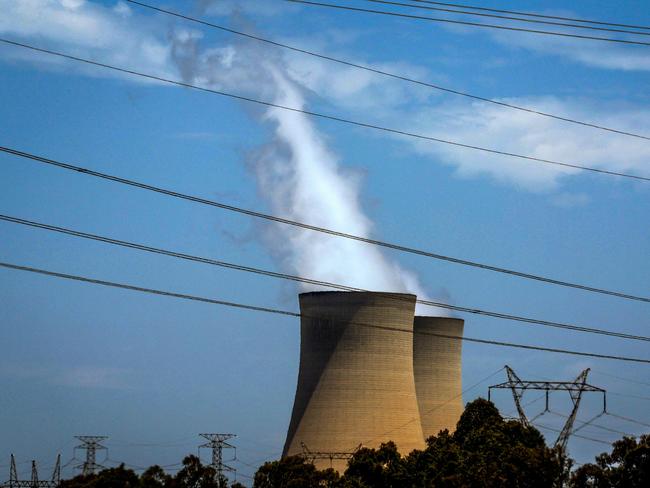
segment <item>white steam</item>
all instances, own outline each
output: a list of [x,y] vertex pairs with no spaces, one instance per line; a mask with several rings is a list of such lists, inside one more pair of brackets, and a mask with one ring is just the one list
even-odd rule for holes
[[[269,202],[273,215],[362,237],[371,237],[373,226],[360,205],[358,178],[343,169],[310,118],[305,114],[272,107],[263,112],[262,120],[273,126],[273,140],[258,151],[252,162],[261,194]],[[361,242],[277,223],[272,228],[269,241],[275,256],[279,256],[283,268],[288,272],[314,280],[329,282],[372,291],[407,292],[425,298],[424,290],[413,273],[407,271],[385,255],[380,248]],[[193,37],[177,42],[174,51],[175,60],[185,74],[192,72],[192,81],[229,90],[285,106],[301,109],[306,104],[301,86],[292,78],[282,59],[268,51],[244,45],[207,50],[199,54]],[[317,285],[301,284],[302,292],[323,289]],[[433,310],[427,307],[426,313],[444,314],[443,310]]]
[[[285,218],[364,237],[370,237],[372,225],[359,204],[359,190],[356,179],[341,169],[335,155],[328,149],[323,138],[305,114],[271,107],[264,117],[275,124],[274,142],[256,164],[258,183],[263,194],[271,204],[274,212]],[[423,298],[424,292],[415,276],[388,259],[376,246],[307,230],[280,225],[276,229],[286,246],[284,261],[293,271],[310,278],[371,290],[401,292],[411,292]],[[276,103],[302,109],[305,102],[297,86],[277,67],[269,66],[277,91]],[[304,290],[314,289],[314,285],[303,285]]]

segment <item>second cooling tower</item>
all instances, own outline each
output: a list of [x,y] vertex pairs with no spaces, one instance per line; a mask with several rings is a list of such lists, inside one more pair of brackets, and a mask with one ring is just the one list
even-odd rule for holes
[[[297,389],[283,456],[301,454],[303,443],[311,452],[350,452],[362,443],[367,447],[376,447],[382,442],[393,440],[403,454],[424,446],[422,429],[420,423],[413,368],[413,327],[415,296],[406,294],[387,294],[367,292],[315,292],[300,294],[301,326],[300,366]],[[341,472],[345,470],[346,460],[333,462],[333,467]],[[318,468],[330,467],[330,460],[315,460]]]
[[447,429],[452,433],[463,411],[462,394],[461,359],[462,341],[459,339],[463,336],[464,320],[455,318],[416,316],[414,322],[414,346],[413,363],[417,396],[423,433],[425,438],[438,434],[440,430]]

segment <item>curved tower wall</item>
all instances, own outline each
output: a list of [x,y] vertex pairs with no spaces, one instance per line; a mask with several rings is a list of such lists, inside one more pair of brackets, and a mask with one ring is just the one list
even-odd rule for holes
[[[406,294],[392,295],[370,292],[315,292],[300,294],[301,326],[300,368],[292,415],[282,456],[301,454],[303,442],[311,452],[350,452],[361,443],[367,447],[377,447],[382,442],[393,440],[402,453],[424,448],[423,435],[420,425],[413,370],[413,327],[415,296]],[[405,332],[359,326],[353,322],[401,329]],[[333,461],[333,467],[341,472],[345,470],[346,461]],[[330,459],[314,461],[318,468],[330,467]]]
[[455,318],[416,316],[414,322],[414,348],[413,361],[416,389],[423,434],[425,439],[432,435],[437,435],[440,430],[447,429],[452,433],[463,411],[462,394],[461,360],[462,340],[440,337],[427,334],[437,334],[459,337],[463,336],[464,320]]

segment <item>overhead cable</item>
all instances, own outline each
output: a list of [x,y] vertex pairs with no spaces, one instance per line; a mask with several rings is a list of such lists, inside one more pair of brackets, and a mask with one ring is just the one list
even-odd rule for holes
[[[611,445],[610,442],[595,438],[586,436],[579,434],[572,433],[571,436],[598,443],[607,445]],[[534,425],[543,429],[549,430],[557,433],[561,433],[561,430],[536,422]]]
[[[92,284],[169,297],[205,303],[299,318],[320,319],[321,317],[268,307],[258,306],[173,292],[102,280],[81,276],[62,273],[26,266],[4,262],[0,262],[0,266],[9,269],[33,273]],[[415,331],[393,326],[387,326],[358,322],[346,322],[354,326],[384,330],[384,331],[433,336],[448,339],[481,344],[563,354],[646,364],[650,364],[650,359],[587,352],[499,341],[436,333],[428,331]]]
[[650,32],[642,32],[631,30],[592,26],[590,25],[551,21],[539,20],[525,18],[483,13],[477,12],[473,12],[451,8],[434,7],[386,0],[366,0],[364,1],[375,3],[435,11],[440,11],[448,13],[476,16],[501,19],[511,21],[523,22],[564,27],[593,30],[598,31],[622,33],[636,35],[650,36]]
[[[347,291],[373,291],[340,284],[272,271],[178,252],[75,230],[0,214],[0,220],[77,237],[166,256],[251,273],[309,284],[327,288],[332,288]],[[592,328],[513,315],[454,305],[428,300],[417,299],[417,303],[424,305],[468,313],[557,328],[567,330],[604,335],[624,339],[644,341],[650,341],[650,337],[630,334],[602,329]],[[404,300],[403,295],[395,294],[394,296],[388,295],[397,300]]]
[[552,160],[473,145],[382,126],[311,111],[260,100],[245,96],[229,93],[192,84],[103,63],[47,49],[37,47],[11,40],[0,38],[0,42],[34,51],[104,68],[123,73],[161,82],[193,89],[238,100],[307,115],[333,121],[413,138],[423,140],[509,157],[546,164],[592,172],[612,176],[617,176],[641,181],[650,182],[650,177],[601,169],[582,165]]
[[650,30],[650,26],[634,25],[628,24],[607,22],[603,21],[578,18],[565,17],[561,16],[508,10],[498,9],[472,5],[451,3],[446,3],[427,0],[409,0],[412,2],[439,5],[476,10],[525,16],[540,18],[560,20],[575,22],[621,27],[636,29],[641,29]]
[[650,42],[635,41],[631,40],[574,34],[552,31],[548,31],[506,26],[502,25],[490,24],[449,19],[424,16],[388,11],[371,9],[328,3],[303,0],[284,0],[289,2],[314,6],[339,9],[351,11],[384,15],[412,19],[454,24],[469,26],[521,32],[587,40],[601,41],[634,45],[650,46]]
[[444,255],[414,248],[346,233],[334,230],[263,213],[224,203],[178,192],[136,181],[92,170],[7,147],[0,145],[0,151],[37,162],[131,186],[200,204],[296,227],[308,230],[357,241],[389,249],[462,265],[482,269],[555,285],[578,289],[585,291],[613,296],[626,299],[650,303],[650,298],[568,282],[477,262]]
[[642,422],[635,419],[615,414],[607,412],[607,415],[622,420],[639,425],[645,427],[650,428],[650,424],[648,423]]
[[529,113],[596,129],[641,139],[650,140],[650,136],[643,135],[623,130],[606,127],[601,125],[552,114],[538,110],[524,107],[501,101],[468,93],[415,79],[369,66],[349,61],[282,43],[247,33],[166,9],[154,6],[135,0],[126,0],[127,2],[162,13],[202,25],[217,29],[247,38],[311,56],[385,76],[449,93]]

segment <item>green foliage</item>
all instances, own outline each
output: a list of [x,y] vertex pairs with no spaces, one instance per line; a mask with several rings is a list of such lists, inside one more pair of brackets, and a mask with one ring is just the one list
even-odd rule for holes
[[79,476],[69,480],[62,481],[61,488],[136,488],[140,487],[139,478],[135,472],[129,469],[125,469],[124,465],[120,465],[119,467],[115,468],[106,469],[95,475]]
[[445,430],[427,440],[427,447],[421,451],[414,451],[405,457],[401,457],[393,443],[382,444],[378,449],[362,449],[353,456],[341,482],[341,486],[370,487],[441,487],[448,488],[499,486],[530,488],[552,487],[562,479],[564,462],[556,450],[547,448],[541,434],[535,428],[526,428],[516,421],[504,421],[492,403],[479,398],[467,406],[457,425],[456,433],[452,434]]
[[254,488],[306,488],[327,487],[336,486],[335,484],[338,480],[338,475],[334,470],[330,469],[319,471],[311,463],[307,463],[301,456],[288,456],[278,461],[268,462],[258,469],[254,479]]
[[611,453],[604,453],[597,456],[595,464],[586,464],[577,469],[573,474],[570,485],[575,488],[585,488],[589,487],[598,488],[646,488],[650,486],[650,435],[642,435],[637,442],[634,438],[626,437],[615,442]]
[[[349,460],[347,469],[341,477],[333,469],[319,470],[299,456],[291,456],[267,463],[260,467],[254,477],[253,488],[479,488],[492,487],[525,488],[650,488],[650,435],[643,436],[638,440],[626,437],[614,443],[612,452],[597,456],[594,464],[586,464],[569,476],[570,461],[557,450],[546,446],[543,436],[535,428],[523,426],[520,422],[504,420],[494,405],[482,398],[467,404],[453,434],[445,430],[427,439],[425,448],[402,456],[393,442],[382,443],[377,449],[361,448]],[[61,488],[228,488],[228,480],[224,477],[218,480],[214,469],[203,465],[198,457],[189,455],[183,461],[183,466],[174,477],[158,466],[151,466],[139,476],[123,465],[89,476],[79,476],[62,482]],[[239,483],[233,483],[230,488],[245,488]]]

